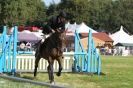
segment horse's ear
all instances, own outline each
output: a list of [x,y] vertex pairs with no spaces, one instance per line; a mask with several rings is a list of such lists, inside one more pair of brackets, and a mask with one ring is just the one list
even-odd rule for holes
[[65,30],[60,30],[60,33],[64,33]]

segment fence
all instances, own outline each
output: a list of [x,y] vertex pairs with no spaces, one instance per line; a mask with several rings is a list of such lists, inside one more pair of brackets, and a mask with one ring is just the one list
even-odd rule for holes
[[[16,63],[15,64],[16,60],[16,53],[17,39],[17,26],[15,26],[12,34],[8,35],[7,34],[7,27],[5,26],[2,28],[4,29],[2,35],[0,37],[0,47],[1,45],[0,54],[0,73],[5,72],[10,72],[15,73],[15,69]],[[8,40],[7,38],[8,36]]]
[[[84,49],[81,42],[80,43],[80,38],[79,33],[76,33],[75,31],[75,52],[65,53],[64,54],[65,59],[63,59],[63,68],[64,68],[63,72],[72,72],[72,69],[74,65],[74,69],[73,70],[77,72],[93,72],[93,73],[97,72],[99,75],[101,71],[101,60],[99,56],[96,51],[96,48],[94,46],[94,42],[92,38],[92,34],[93,33],[89,32],[88,37],[88,49],[86,52]],[[17,54],[16,50],[17,48],[17,27],[14,27],[14,31],[10,36],[9,40],[7,42],[5,36],[7,35],[6,32],[6,28],[4,25],[4,31],[1,37],[0,38],[0,43],[2,46],[0,61],[0,73],[3,72],[13,72],[11,73],[20,72],[33,72],[34,70],[34,66],[35,60],[34,56],[28,56],[20,55],[16,56]],[[48,64],[46,60],[45,59],[41,59],[39,65],[38,70],[39,72],[43,72],[47,71],[47,68]],[[57,71],[59,66],[58,65],[58,64],[55,60],[54,67],[54,71]]]
[[[34,55],[27,55],[29,56],[25,55],[18,55],[16,58],[16,72],[33,72],[34,70],[34,65],[35,59]],[[68,52],[64,53],[63,65],[62,63],[63,66],[63,68],[62,72],[72,72],[72,69],[74,57],[74,52]],[[38,68],[38,72],[47,72],[47,68],[48,64],[47,60],[43,59],[41,59],[38,66],[40,66]],[[59,68],[58,63],[56,60],[54,63],[54,71],[57,72],[58,70],[58,66]]]
[[74,59],[75,57],[74,64],[74,70],[77,72],[96,73],[99,75],[101,71],[101,60],[100,56],[97,51],[92,37],[92,33],[93,32],[89,31],[88,36],[87,50],[85,50],[81,41],[81,38],[79,33],[75,32],[75,48]]

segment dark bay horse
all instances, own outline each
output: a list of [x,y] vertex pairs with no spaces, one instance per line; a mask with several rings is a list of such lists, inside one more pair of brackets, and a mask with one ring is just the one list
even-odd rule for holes
[[54,60],[58,60],[57,61],[59,65],[59,69],[56,75],[59,76],[61,75],[62,67],[63,51],[63,46],[65,43],[65,39],[66,33],[64,32],[56,31],[56,32],[52,34],[52,35],[45,39],[45,41],[37,47],[35,55],[36,60],[35,61],[34,77],[36,77],[38,65],[40,59],[42,58],[47,60],[49,65],[48,66],[47,68],[49,77],[50,83],[54,83],[54,79],[53,68]]

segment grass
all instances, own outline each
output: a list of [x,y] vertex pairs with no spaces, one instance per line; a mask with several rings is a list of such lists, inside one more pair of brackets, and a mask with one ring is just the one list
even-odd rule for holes
[[[95,75],[80,74],[68,73],[62,73],[62,76],[60,77],[55,76],[55,80],[57,84],[65,85],[70,87],[71,88],[133,88],[133,56],[128,57],[114,56],[102,56],[102,72],[103,74],[99,76]],[[0,88],[44,88],[46,87],[32,85],[30,84],[17,82],[6,80],[4,80],[0,78]],[[34,79],[40,81],[48,82],[48,77],[47,73],[38,73],[37,78],[38,79]],[[20,75],[22,76],[21,77],[27,78],[31,78],[33,77],[33,73],[24,73]],[[6,85],[7,85],[7,82],[10,87],[1,87],[1,84]]]
[[35,85],[28,83],[17,82],[15,81],[7,80],[0,78],[0,88],[49,88],[47,87],[46,87]]

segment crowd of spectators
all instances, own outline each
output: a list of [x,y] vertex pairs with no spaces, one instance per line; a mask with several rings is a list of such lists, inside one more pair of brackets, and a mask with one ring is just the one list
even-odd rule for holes
[[20,42],[18,45],[18,49],[16,50],[21,51],[33,51],[34,49],[33,45],[35,44],[28,42]]

